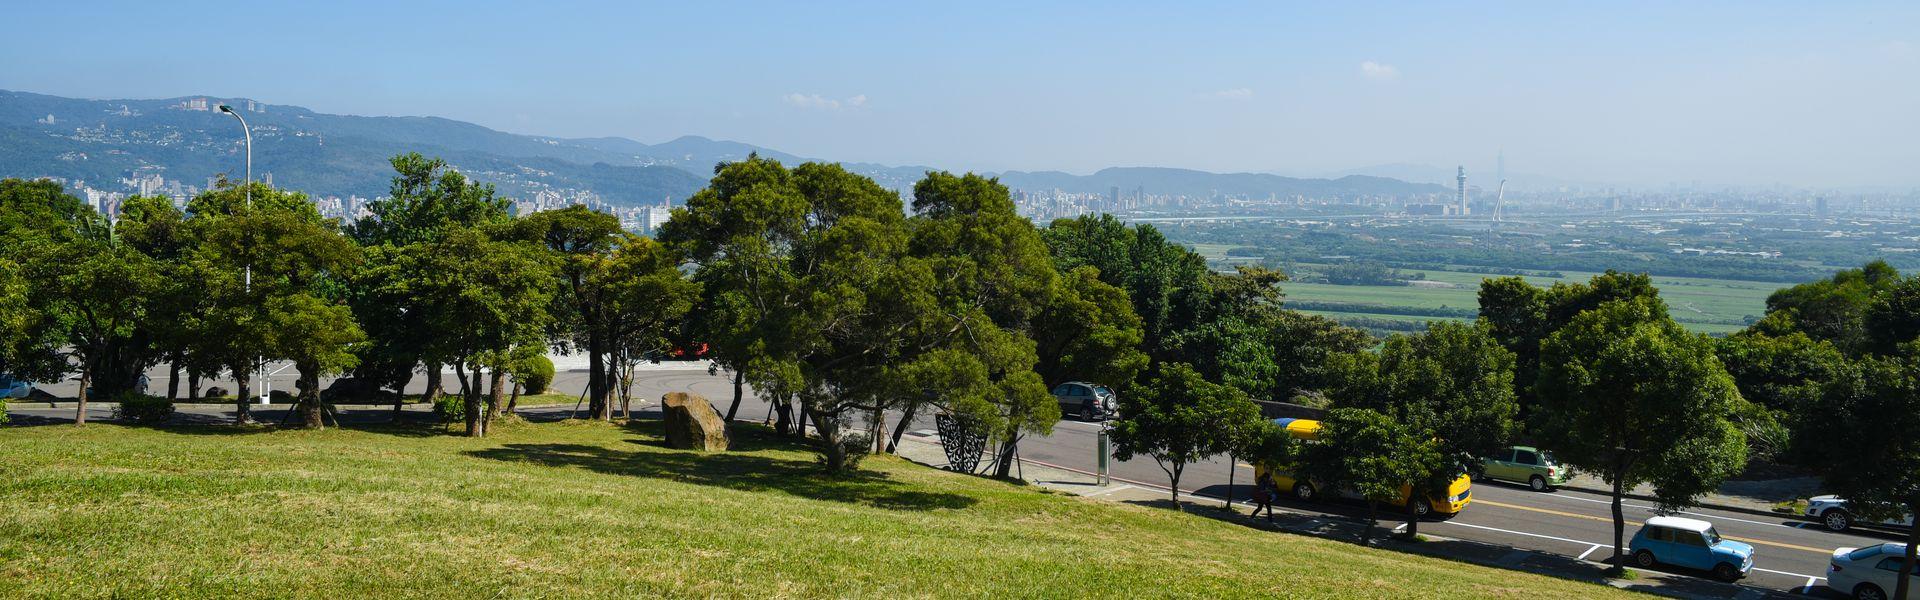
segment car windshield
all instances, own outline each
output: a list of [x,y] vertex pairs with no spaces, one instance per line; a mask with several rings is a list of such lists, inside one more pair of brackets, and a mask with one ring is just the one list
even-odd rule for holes
[[1104,386],[1095,386],[1095,391],[1097,395],[1102,396],[1112,396],[1112,391],[1108,387]]
[[1711,526],[1700,532],[1709,547],[1717,544],[1722,540],[1716,529]]

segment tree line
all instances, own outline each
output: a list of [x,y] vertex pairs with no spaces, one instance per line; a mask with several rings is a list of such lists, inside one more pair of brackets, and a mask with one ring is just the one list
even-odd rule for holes
[[[395,156],[390,191],[352,224],[321,217],[302,194],[255,184],[222,184],[177,208],[165,197],[132,197],[111,221],[48,181],[0,181],[0,371],[41,382],[76,374],[81,402],[126,396],[149,366],[169,365],[168,399],[225,370],[237,381],[237,420],[247,423],[252,369],[259,359],[291,362],[298,373],[296,411],[304,427],[328,426],[320,379],[346,374],[395,398],[424,370],[429,398],[451,396],[468,435],[483,436],[551,350],[588,356],[589,417],[609,420],[628,404],[634,365],[677,348],[705,344],[736,386],[726,416],[734,417],[748,386],[773,403],[778,431],[810,440],[828,471],[850,470],[864,453],[891,451],[916,416],[939,410],[975,422],[998,448],[995,473],[1006,476],[1023,437],[1048,434],[1061,413],[1049,389],[1063,381],[1100,381],[1120,391],[1122,418],[1112,426],[1118,457],[1152,456],[1177,486],[1185,465],[1220,453],[1293,468],[1312,480],[1358,492],[1372,507],[1409,489],[1432,495],[1502,445],[1533,440],[1613,487],[1617,555],[1623,525],[1621,498],[1646,483],[1666,507],[1690,505],[1755,457],[1818,469],[1866,515],[1920,509],[1920,426],[1919,374],[1920,281],[1878,263],[1775,293],[1759,323],[1720,341],[1678,327],[1647,275],[1612,272],[1543,289],[1515,276],[1483,281],[1475,323],[1439,323],[1385,339],[1285,308],[1282,273],[1253,265],[1222,273],[1148,224],[1129,226],[1108,215],[1062,219],[1040,227],[1017,214],[1007,188],[991,178],[932,171],[905,197],[831,163],[788,166],[756,156],[716,166],[713,177],[652,239],[624,232],[614,217],[579,207],[514,216],[507,201],[434,158]],[[1299,401],[1329,407],[1319,443],[1298,444],[1262,415],[1254,400]]]

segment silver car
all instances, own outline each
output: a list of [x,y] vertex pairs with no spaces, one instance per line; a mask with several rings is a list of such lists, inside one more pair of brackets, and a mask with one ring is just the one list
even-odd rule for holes
[[1062,415],[1073,415],[1084,421],[1096,421],[1114,417],[1117,413],[1117,400],[1114,393],[1107,386],[1085,382],[1069,382],[1060,384],[1051,391],[1058,402]]

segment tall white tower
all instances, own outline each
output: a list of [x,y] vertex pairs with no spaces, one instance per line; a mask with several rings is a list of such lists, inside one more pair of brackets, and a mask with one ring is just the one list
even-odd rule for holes
[[1466,216],[1470,215],[1470,208],[1468,204],[1468,200],[1466,182],[1466,176],[1464,170],[1464,166],[1459,166],[1457,173],[1458,197],[1457,199],[1459,208],[1458,213],[1462,216]]

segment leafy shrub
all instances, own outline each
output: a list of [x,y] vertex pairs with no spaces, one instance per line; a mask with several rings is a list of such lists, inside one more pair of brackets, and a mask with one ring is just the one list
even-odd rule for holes
[[160,425],[170,420],[175,411],[173,402],[163,397],[149,396],[129,391],[121,393],[113,399],[118,403],[113,410],[113,418],[141,425]]
[[522,386],[524,394],[533,395],[545,393],[555,376],[556,368],[552,361],[544,355],[531,355],[515,361],[509,369],[510,374]]
[[4,424],[8,422],[8,418],[6,406],[6,401],[4,398],[0,398],[0,424]]
[[435,400],[433,409],[436,416],[444,422],[456,422],[463,421],[465,417],[465,400],[458,394],[449,394],[443,393]]
[[[849,471],[857,469],[861,461],[871,453],[874,441],[872,437],[865,433],[849,433],[842,436],[841,444],[846,455],[844,468]],[[823,456],[821,460],[824,464],[827,459]]]

